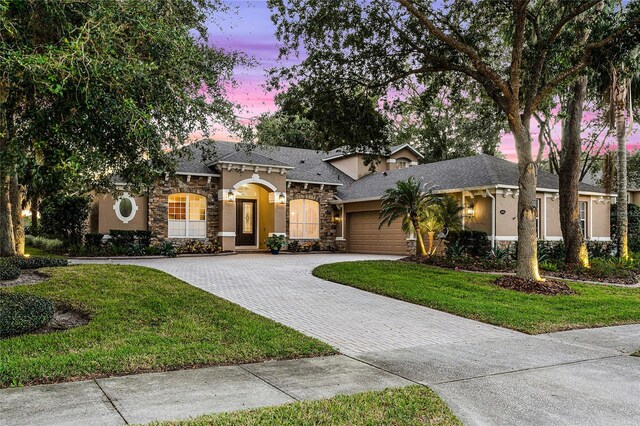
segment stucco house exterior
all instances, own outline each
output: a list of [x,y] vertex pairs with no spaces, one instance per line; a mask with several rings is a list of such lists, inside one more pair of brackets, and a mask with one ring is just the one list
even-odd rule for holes
[[[395,146],[371,171],[362,154],[334,151],[327,153],[303,149],[279,147],[257,147],[247,153],[238,143],[202,141],[187,146],[193,155],[179,163],[176,174],[158,181],[148,194],[134,195],[123,192],[115,199],[110,195],[96,195],[92,205],[91,231],[107,234],[111,230],[150,230],[157,240],[170,240],[178,243],[196,239],[221,241],[223,250],[264,249],[264,239],[273,234],[280,234],[291,240],[320,241],[324,247],[349,252],[406,254],[415,249],[415,237],[402,232],[400,222],[378,229],[381,197],[386,189],[411,176],[422,179],[435,193],[453,195],[464,207],[463,223],[466,228],[486,232],[495,247],[517,240],[517,164],[487,155],[482,155],[419,165],[421,154],[408,145]],[[588,240],[609,241],[609,217],[611,196],[596,186],[582,183],[580,187],[580,210],[585,236]],[[540,170],[538,178],[538,235],[540,240],[561,241],[558,195],[558,177]],[[216,153],[215,158],[203,159],[202,144],[212,144]]]

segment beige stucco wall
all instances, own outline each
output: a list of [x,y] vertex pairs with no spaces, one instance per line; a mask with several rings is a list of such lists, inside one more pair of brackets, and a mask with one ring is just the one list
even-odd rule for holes
[[562,237],[562,233],[561,229],[559,209],[559,198],[554,200],[552,196],[547,195],[545,200],[546,204],[546,223],[546,234],[547,238],[556,239]]
[[91,215],[89,219],[91,232],[95,232],[104,234],[108,234],[110,230],[147,230],[148,220],[148,200],[147,196],[139,196],[134,198],[138,209],[133,219],[125,224],[118,218],[114,210],[115,200],[111,194],[98,194],[93,197],[91,209]]
[[640,191],[629,191],[629,202],[640,206]]
[[588,215],[588,219],[592,221],[592,238],[610,238],[610,203],[606,202],[602,203],[596,202],[600,197],[592,197],[591,206],[593,211],[591,216]]
[[[505,197],[501,194],[496,194],[496,237],[507,236],[511,237],[517,235],[517,226],[518,222],[517,207],[518,200],[509,196]],[[504,214],[500,212],[504,210]]]
[[[250,179],[249,183],[258,185],[265,189],[266,195],[267,203],[271,204],[273,213],[273,224],[270,232],[281,233],[286,233],[286,208],[285,206],[268,203],[268,194],[273,190],[265,185],[259,182],[260,180],[268,182],[275,187],[277,192],[286,192],[286,175],[276,171],[269,173],[265,171],[255,172],[254,169],[242,171],[234,169],[230,171],[225,169],[221,171],[220,182],[220,187],[224,195],[237,184],[243,180]],[[218,238],[222,244],[223,250],[233,250],[235,246],[236,216],[236,203],[227,201],[225,196],[219,198],[220,212],[220,230],[223,234]],[[259,235],[261,244],[266,237]],[[253,180],[255,174],[258,181]]]
[[[365,165],[364,156],[360,155],[353,155],[330,161],[331,165],[337,168],[349,176],[353,179],[358,179],[371,173],[370,165]],[[419,159],[413,152],[406,148],[405,148],[388,157],[390,159],[394,160],[401,159],[406,159],[410,162],[417,162]],[[396,170],[396,164],[387,162],[385,158],[375,165],[375,172],[381,172],[389,170]]]
[[470,230],[486,232],[491,237],[492,213],[492,201],[490,197],[475,196],[474,198],[465,197],[465,202],[468,207],[473,202],[474,209],[474,213],[473,217],[465,217],[465,227]]

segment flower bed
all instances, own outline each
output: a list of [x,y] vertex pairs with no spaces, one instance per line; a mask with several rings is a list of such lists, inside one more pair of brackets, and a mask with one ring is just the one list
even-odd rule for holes
[[[568,280],[587,281],[628,285],[638,284],[640,280],[640,265],[635,261],[624,262],[614,258],[601,259],[597,258],[591,260],[591,268],[580,267],[569,269],[562,264],[548,261],[541,262],[541,274],[548,277],[554,277]],[[413,256],[405,257],[400,261],[436,266],[449,269],[488,272],[514,273],[517,265],[512,258],[483,257],[463,256]]]

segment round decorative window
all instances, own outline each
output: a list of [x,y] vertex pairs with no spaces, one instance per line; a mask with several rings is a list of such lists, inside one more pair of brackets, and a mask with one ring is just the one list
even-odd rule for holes
[[127,192],[124,192],[116,201],[113,207],[117,217],[125,224],[129,222],[134,218],[138,208],[134,198],[130,196]]

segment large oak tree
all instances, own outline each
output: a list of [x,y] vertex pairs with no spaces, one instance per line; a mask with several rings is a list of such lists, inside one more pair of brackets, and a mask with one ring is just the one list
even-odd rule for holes
[[515,138],[519,175],[517,276],[527,279],[540,280],[537,258],[536,217],[536,197],[537,165],[533,155],[530,128],[532,116],[557,88],[582,72],[590,62],[594,53],[630,32],[638,31],[640,21],[631,14],[625,15],[626,20],[605,34],[589,34],[585,41],[566,36],[575,33],[584,13],[601,13],[603,3],[618,4],[608,0],[561,0],[548,1],[516,0],[507,1],[479,0],[434,1],[422,0],[269,0],[278,36],[283,45],[281,52],[283,56],[294,55],[303,50],[307,56],[300,65],[281,70],[278,76],[282,79],[321,82],[324,86],[333,85],[335,89],[361,87],[383,96],[390,90],[402,89],[408,80],[420,82],[422,76],[434,73],[454,73],[473,79],[502,111]]
[[[134,186],[143,186],[160,173],[171,171],[174,157],[168,153],[185,142],[191,132],[208,130],[214,122],[235,126],[233,105],[226,100],[224,88],[231,82],[233,68],[243,57],[212,46],[207,38],[206,22],[227,9],[221,0],[165,0],[31,1],[0,0],[0,255],[14,255],[21,236],[15,230],[15,218],[21,210],[17,178],[24,168],[70,165],[67,170],[80,172],[94,183],[108,184],[110,175],[122,175]],[[46,167],[37,173],[48,172]]]

